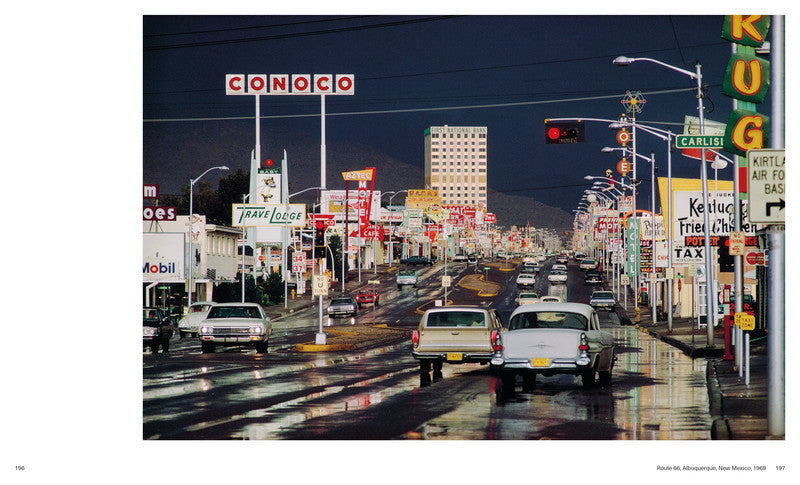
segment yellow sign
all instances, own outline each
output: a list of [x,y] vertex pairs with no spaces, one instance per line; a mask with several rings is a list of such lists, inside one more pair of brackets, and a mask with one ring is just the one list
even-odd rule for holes
[[373,176],[374,170],[357,170],[359,171],[342,172],[343,179],[347,181],[351,180],[358,181],[371,181]]
[[744,331],[755,330],[755,317],[744,312],[739,312],[734,314],[734,323],[738,326]]
[[437,190],[427,189],[416,190],[414,189],[409,189],[406,198],[406,208],[415,208],[428,209],[430,206],[442,204]]

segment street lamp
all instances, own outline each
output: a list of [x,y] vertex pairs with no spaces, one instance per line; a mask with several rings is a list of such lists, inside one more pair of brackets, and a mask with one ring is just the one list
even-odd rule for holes
[[[632,122],[624,121],[609,124],[609,128],[616,129],[628,126],[633,126],[662,140],[667,142],[667,195],[666,220],[668,251],[668,268],[672,268],[673,264],[672,259],[673,242],[672,221],[673,214],[672,205],[672,179],[671,142],[672,138],[677,136],[668,130],[664,130]],[[673,294],[673,286],[671,280],[667,286],[667,299],[669,302],[669,310],[667,313],[668,329],[671,333],[673,322],[672,306]]]
[[188,306],[191,306],[192,302],[193,284],[194,286],[193,277],[193,256],[194,258],[192,242],[193,208],[193,186],[206,174],[211,171],[216,169],[223,170],[229,170],[228,166],[217,166],[208,169],[195,179],[190,179],[190,196],[189,219],[189,251],[190,255],[188,259],[189,267],[189,277],[188,300]]
[[[393,263],[393,239],[395,226],[390,221],[391,232],[390,230],[389,245],[389,265],[391,266]],[[391,206],[392,204],[392,199],[397,195],[401,193],[406,193],[409,191],[405,188],[404,190],[396,191],[390,196],[388,205]]]
[[[706,315],[708,347],[714,347],[714,324],[716,320],[716,311],[715,298],[713,294],[714,285],[712,280],[709,232],[710,227],[708,214],[709,210],[709,200],[707,181],[707,170],[705,160],[706,148],[701,148],[701,181],[704,207],[703,218],[705,231],[704,236],[706,292]],[[613,60],[614,65],[625,66],[637,61],[645,61],[653,63],[688,76],[696,81],[696,97],[698,102],[699,134],[704,135],[704,117],[702,77],[700,61],[696,61],[696,72],[692,72],[651,58],[631,58],[624,56],[619,56]]]
[[[652,322],[654,326],[657,322],[657,316],[656,305],[657,301],[656,294],[656,279],[655,275],[656,259],[656,241],[655,228],[656,224],[655,213],[655,161],[653,151],[649,158],[631,151],[627,147],[612,148],[607,146],[600,150],[605,153],[609,153],[618,150],[623,152],[643,159],[651,164],[651,284],[650,288],[651,294]],[[671,300],[668,305],[671,307]]]

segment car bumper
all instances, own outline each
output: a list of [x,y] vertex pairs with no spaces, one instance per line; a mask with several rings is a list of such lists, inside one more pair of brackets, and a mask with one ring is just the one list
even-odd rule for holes
[[590,303],[590,307],[591,306],[596,309],[605,310],[613,310],[613,309],[615,305],[614,303]]
[[[452,364],[467,363],[484,363],[488,362],[492,359],[493,353],[491,352],[428,352],[423,352],[412,350],[412,356],[416,359],[422,361],[428,361],[432,362],[436,361],[447,362]],[[460,359],[454,358],[460,355]]]
[[548,366],[533,365],[532,359],[504,359],[500,356],[495,355],[491,360],[491,364],[498,370],[507,372],[524,371],[540,373],[544,375],[567,374],[579,374],[591,368],[591,363],[593,359],[587,355],[572,359],[548,359]]
[[200,342],[211,342],[217,345],[244,345],[267,341],[267,339],[263,336],[219,336],[221,335],[211,336],[206,335],[200,337]]
[[345,309],[341,310],[329,310],[328,312],[328,316],[330,317],[353,316],[357,313],[355,309]]

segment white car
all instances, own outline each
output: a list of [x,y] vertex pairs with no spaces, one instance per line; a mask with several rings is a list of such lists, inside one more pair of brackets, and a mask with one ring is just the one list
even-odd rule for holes
[[551,283],[567,283],[567,275],[566,271],[560,270],[551,270],[548,275],[548,281]]
[[178,325],[180,336],[181,339],[188,335],[195,337],[198,335],[200,323],[206,318],[211,307],[217,303],[209,300],[192,303],[187,310],[187,315],[182,318]]
[[537,293],[529,292],[520,292],[515,300],[516,305],[521,305],[537,303],[540,301],[539,297]]
[[567,271],[567,269],[566,265],[562,264],[554,264],[552,267],[552,269],[559,270]]
[[535,275],[528,273],[520,273],[517,278],[516,281],[517,286],[523,286],[521,287],[531,286],[535,286]]
[[410,285],[416,288],[417,284],[417,278],[416,271],[411,269],[404,270],[399,270],[396,279],[397,288],[399,289],[405,285]]
[[597,264],[596,260],[589,258],[585,258],[580,261],[579,268],[582,270],[597,269]]
[[229,346],[254,346],[257,353],[266,353],[268,349],[268,343],[272,328],[270,320],[260,305],[255,303],[219,303],[212,307],[206,319],[200,323],[200,339],[202,353],[214,353],[216,345]]
[[500,390],[504,394],[514,393],[517,374],[523,376],[523,390],[534,389],[537,375],[573,374],[581,376],[585,388],[594,385],[597,374],[602,385],[610,383],[614,360],[614,340],[611,334],[601,330],[596,312],[589,305],[578,303],[540,303],[518,307],[512,312],[506,332],[501,332],[495,346],[495,352],[490,364],[500,373],[502,382]]

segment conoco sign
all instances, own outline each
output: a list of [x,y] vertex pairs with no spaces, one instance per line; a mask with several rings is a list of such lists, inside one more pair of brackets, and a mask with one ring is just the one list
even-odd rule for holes
[[354,74],[246,74],[226,74],[226,95],[354,95]]

